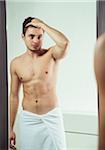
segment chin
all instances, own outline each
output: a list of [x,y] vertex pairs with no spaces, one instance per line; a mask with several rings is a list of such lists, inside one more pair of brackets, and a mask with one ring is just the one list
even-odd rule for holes
[[40,51],[40,48],[35,48],[37,49],[29,49],[33,52],[38,51]]

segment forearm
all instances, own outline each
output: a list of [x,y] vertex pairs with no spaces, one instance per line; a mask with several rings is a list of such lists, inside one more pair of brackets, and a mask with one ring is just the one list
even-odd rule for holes
[[17,96],[15,96],[11,95],[10,98],[10,130],[13,130],[15,120],[18,108],[18,103],[19,101]]
[[51,27],[44,23],[41,23],[41,28],[54,40],[57,45],[63,47],[68,44],[69,41],[65,35],[59,31]]

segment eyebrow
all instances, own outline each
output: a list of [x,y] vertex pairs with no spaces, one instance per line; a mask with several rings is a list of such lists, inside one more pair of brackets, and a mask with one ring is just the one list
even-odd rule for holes
[[29,34],[29,36],[42,36],[43,34],[36,35],[34,34]]
[[35,36],[35,34],[29,34],[29,36]]

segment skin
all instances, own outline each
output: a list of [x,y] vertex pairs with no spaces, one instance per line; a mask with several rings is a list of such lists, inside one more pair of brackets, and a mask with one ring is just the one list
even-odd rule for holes
[[102,34],[98,39],[96,43],[95,50],[95,64],[94,62],[95,66],[95,71],[98,88],[99,96],[99,145],[98,149],[101,150],[105,150],[105,34]]
[[[32,27],[28,27],[24,36],[22,33],[22,37],[24,41],[27,48],[27,51],[23,54],[22,55],[17,57],[12,60],[10,65],[11,79],[10,101],[10,147],[15,145],[16,143],[16,135],[13,129],[19,102],[19,91],[21,84],[23,87],[23,96],[22,105],[23,109],[40,115],[46,113],[54,108],[59,105],[56,93],[56,81],[57,69],[59,60],[65,56],[69,42],[68,40],[62,33],[55,29],[49,26],[42,21],[38,19],[34,19],[29,23],[26,25],[33,25],[37,27],[37,28]],[[45,32],[55,41],[55,45],[47,49],[42,49],[42,45],[44,33]]]

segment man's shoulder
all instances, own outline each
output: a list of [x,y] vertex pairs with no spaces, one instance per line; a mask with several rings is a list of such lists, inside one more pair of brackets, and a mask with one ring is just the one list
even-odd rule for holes
[[11,66],[16,67],[17,65],[21,63],[21,62],[24,58],[24,54],[22,54],[20,55],[15,57],[11,60],[10,65]]
[[23,59],[25,54],[26,53],[22,54],[13,58],[11,61],[11,63],[16,63]]

